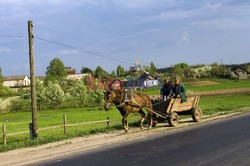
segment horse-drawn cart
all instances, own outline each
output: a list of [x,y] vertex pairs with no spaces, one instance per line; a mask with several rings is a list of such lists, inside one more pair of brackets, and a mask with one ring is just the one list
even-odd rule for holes
[[202,111],[199,107],[198,105],[200,97],[198,96],[194,96],[196,97],[188,97],[187,101],[182,103],[180,98],[172,98],[168,100],[164,101],[163,99],[152,99],[153,109],[154,116],[153,117],[155,126],[157,121],[158,120],[163,119],[167,119],[170,126],[176,127],[178,125],[179,119],[179,115],[192,115],[192,119],[196,122],[198,122],[201,120],[202,116]]

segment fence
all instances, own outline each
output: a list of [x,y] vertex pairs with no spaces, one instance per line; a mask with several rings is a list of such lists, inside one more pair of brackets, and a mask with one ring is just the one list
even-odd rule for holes
[[[108,128],[110,127],[110,119],[108,116],[106,120],[95,121],[89,122],[75,123],[71,124],[67,124],[67,119],[66,115],[63,115],[63,123],[62,125],[54,126],[43,128],[38,129],[38,131],[42,131],[51,129],[62,128],[63,126],[63,132],[66,136],[67,132],[67,127],[74,126],[85,125],[101,123],[106,123]],[[31,131],[23,131],[19,132],[11,133],[8,134],[6,128],[6,124],[3,124],[2,129],[2,135],[3,141],[3,145],[6,145],[7,143],[7,136],[15,136],[17,135],[29,133]]]

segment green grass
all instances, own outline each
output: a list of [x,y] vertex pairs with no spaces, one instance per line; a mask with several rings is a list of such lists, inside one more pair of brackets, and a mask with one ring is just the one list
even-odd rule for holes
[[[0,152],[7,151],[13,149],[25,147],[30,146],[35,146],[46,143],[53,142],[69,138],[79,137],[102,132],[106,132],[119,129],[122,129],[121,122],[121,116],[118,110],[113,107],[109,112],[101,111],[96,107],[93,108],[65,109],[58,110],[54,110],[42,111],[38,112],[38,127],[41,128],[58,125],[61,125],[63,122],[63,115],[67,115],[67,123],[73,123],[86,122],[100,120],[105,120],[108,116],[111,119],[110,128],[107,128],[106,123],[76,126],[68,127],[68,134],[66,135],[63,134],[63,129],[61,128],[38,132],[39,136],[38,140],[32,141],[29,140],[29,134],[24,134],[16,136],[7,136],[7,146],[3,146],[2,141],[2,136],[0,139]],[[226,112],[230,111],[244,107],[250,107],[250,94],[239,94],[237,95],[215,96],[201,97],[199,105],[202,109],[204,115],[209,115],[220,112]],[[7,133],[10,133],[28,130],[28,125],[31,121],[31,112],[22,112],[20,113],[8,113],[0,115],[0,125],[5,124],[7,125]],[[129,118],[130,126],[139,126],[137,122],[139,119],[139,115],[135,114],[131,114]]]
[[236,94],[238,95],[233,95],[217,96],[213,96],[201,97],[199,104],[203,111],[203,114],[209,115],[220,112],[225,112],[230,111],[241,108],[246,107],[250,107],[250,94]]
[[[0,152],[23,147],[40,145],[45,143],[52,142],[64,139],[82,136],[96,133],[101,132],[105,132],[118,129],[121,129],[121,116],[118,110],[113,107],[108,111],[101,111],[97,108],[88,108],[52,110],[38,112],[38,117],[37,115],[38,123],[38,128],[42,128],[51,126],[62,125],[63,123],[63,115],[67,115],[67,122],[68,124],[93,121],[104,120],[108,117],[110,117],[110,128],[107,128],[106,123],[93,124],[87,125],[76,126],[68,127],[68,134],[66,135],[63,134],[63,130],[62,128],[46,130],[47,131],[38,131],[39,137],[36,141],[29,141],[29,134],[24,134],[16,136],[7,136],[7,146],[3,146],[2,141],[2,136],[0,139]],[[22,131],[28,131],[28,126],[31,121],[31,112],[21,112],[19,113],[8,113],[0,115],[0,125],[6,124],[7,128],[7,133],[10,133]],[[139,115],[135,114],[130,114],[129,119],[130,125],[137,125],[137,121],[139,120]]]
[[219,79],[215,79],[210,81],[214,81],[220,83],[215,85],[198,86],[193,86],[187,83],[186,86],[187,89],[189,89],[194,92],[205,91],[222,90],[230,89],[245,88],[250,88],[250,79],[242,80],[235,80]]
[[[193,86],[186,82],[184,84],[186,88],[187,92],[198,92],[205,91],[222,90],[230,89],[245,88],[250,88],[250,79],[244,80],[238,80],[220,79],[210,79],[210,81],[214,81],[220,83],[215,85],[197,86]],[[160,89],[149,89],[147,90],[138,91],[144,93],[145,93],[149,95],[159,95],[160,93]]]

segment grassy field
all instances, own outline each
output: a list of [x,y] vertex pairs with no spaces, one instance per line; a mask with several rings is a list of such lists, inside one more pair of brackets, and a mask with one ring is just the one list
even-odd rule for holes
[[[121,129],[121,116],[118,110],[113,107],[109,112],[101,111],[97,108],[64,109],[66,110],[51,110],[38,112],[38,127],[41,128],[58,125],[61,125],[63,122],[63,115],[67,115],[67,123],[73,123],[84,122],[100,120],[104,120],[109,116],[111,120],[110,128],[108,129],[105,123],[99,124],[86,125],[80,126],[68,127],[68,134],[63,136],[63,128],[56,129],[52,129],[47,131],[40,131],[38,140],[33,141],[29,141],[29,135],[25,134],[17,136],[9,136],[7,139],[7,146],[3,146],[2,141],[2,136],[0,139],[0,152],[6,151],[12,149],[30,146],[35,146],[37,145],[75,137],[83,136],[100,132],[105,132],[114,130]],[[201,97],[200,104],[204,114],[208,115],[220,112],[225,112],[244,107],[250,107],[250,94],[240,95],[215,96],[211,97]],[[28,125],[31,121],[31,112],[23,112],[21,113],[8,113],[0,115],[0,125],[5,124],[7,125],[7,132],[9,133],[28,130]],[[130,114],[129,121],[130,125],[137,126],[137,122],[140,117],[136,114]]]
[[[63,128],[53,129],[39,132],[39,138],[35,141],[29,141],[29,134],[24,134],[16,136],[11,136],[7,137],[7,146],[4,147],[2,144],[2,136],[0,139],[0,152],[21,147],[37,145],[64,139],[87,135],[96,133],[101,132],[105,132],[110,130],[121,129],[121,116],[118,110],[113,107],[110,111],[100,111],[97,107],[95,108],[64,109],[58,110],[51,110],[38,112],[38,128],[51,127],[49,126],[63,125],[63,115],[67,115],[67,123],[69,124],[92,121],[105,120],[108,116],[111,120],[110,124],[110,128],[108,130],[106,123],[76,126],[68,127],[68,134],[63,136]],[[0,125],[6,124],[7,128],[7,133],[10,133],[28,130],[28,124],[31,123],[31,112],[21,112],[19,113],[8,113],[0,115]],[[130,125],[135,125],[139,118],[139,116],[135,114],[131,114],[129,119]]]
[[[185,82],[184,84],[186,88],[187,92],[198,92],[205,91],[222,90],[230,89],[245,88],[250,88],[250,79],[244,80],[237,80],[219,79],[212,79],[209,81],[213,81],[218,83],[220,83],[215,85],[197,86],[192,86],[189,82]],[[149,95],[156,95],[160,94],[160,89],[147,89],[149,90],[144,90],[139,92],[145,93]]]

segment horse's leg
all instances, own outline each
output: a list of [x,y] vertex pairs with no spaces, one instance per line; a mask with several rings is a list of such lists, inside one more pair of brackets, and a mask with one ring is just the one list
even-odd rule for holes
[[152,119],[152,114],[147,108],[148,114],[147,113],[148,124],[148,128],[151,129],[152,127],[152,122],[153,124]]
[[123,125],[125,132],[128,132],[128,123],[127,118],[129,114],[130,113],[125,112],[127,113],[124,115],[122,120],[123,124]]
[[142,110],[141,108],[138,112],[141,116],[140,124],[140,128],[143,129],[143,123],[145,118],[145,114]]

